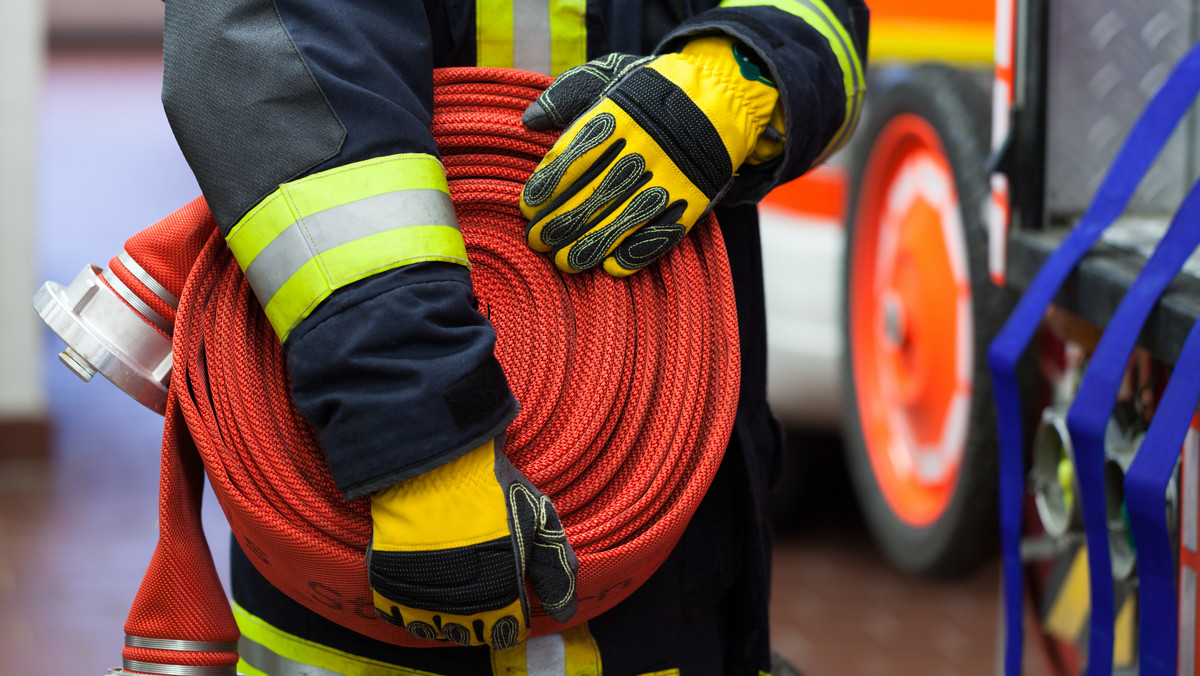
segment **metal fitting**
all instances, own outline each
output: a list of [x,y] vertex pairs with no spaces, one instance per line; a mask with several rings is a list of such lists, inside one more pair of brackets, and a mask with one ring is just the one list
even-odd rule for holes
[[102,282],[100,268],[90,265],[84,268],[68,287],[47,281],[33,297],[33,306],[45,323],[68,345],[59,356],[60,361],[87,382],[98,372],[137,401],[160,414],[164,414],[172,366],[171,340],[157,330]]
[[1065,416],[1066,407],[1057,406],[1045,408],[1034,436],[1029,483],[1033,488],[1037,512],[1045,532],[1054,539],[1062,537],[1072,530],[1082,530],[1082,512],[1080,502],[1077,497],[1073,450]]

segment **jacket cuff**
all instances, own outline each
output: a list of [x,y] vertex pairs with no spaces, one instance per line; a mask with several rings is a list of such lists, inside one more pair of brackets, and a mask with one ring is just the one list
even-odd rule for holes
[[495,334],[489,322],[476,310],[468,270],[460,265],[435,262],[414,264],[379,274],[338,291],[297,327],[284,345],[294,401],[301,414],[313,424],[335,483],[348,500],[417,475],[453,459],[503,433],[520,409],[494,354]]

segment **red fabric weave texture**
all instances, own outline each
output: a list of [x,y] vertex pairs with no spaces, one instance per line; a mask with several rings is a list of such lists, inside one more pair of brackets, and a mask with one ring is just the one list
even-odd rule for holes
[[[519,71],[475,68],[437,70],[433,132],[440,148],[472,266],[472,279],[481,312],[491,320],[498,337],[496,353],[522,409],[508,430],[506,450],[516,466],[553,499],[580,560],[576,625],[612,607],[643,583],[671,551],[715,474],[731,432],[739,384],[738,332],[728,260],[714,219],[703,221],[662,262],[620,281],[599,271],[574,275],[557,272],[549,258],[527,248],[518,201],[522,185],[557,135],[529,130],[519,123],[521,113],[551,79]],[[333,483],[313,431],[291,402],[282,349],[237,264],[207,217],[191,214],[173,225],[209,236],[184,286],[174,334],[175,362],[164,442],[163,491],[173,484],[191,485],[198,464],[166,456],[198,454],[240,545],[266,578],[309,609],[363,634],[400,645],[427,645],[375,616],[363,560],[371,525],[367,498],[345,502]],[[196,580],[176,567],[151,567],[135,605],[127,632],[152,637],[137,625],[171,622],[214,629],[173,638],[226,641],[226,624],[185,614],[222,613],[183,597]],[[194,500],[163,499],[163,539],[173,537],[172,519],[193,520]],[[533,604],[534,635],[564,629]],[[179,546],[207,558],[207,547],[189,531]],[[161,281],[160,271],[148,260],[147,270]],[[162,602],[175,593],[180,602]]]
[[[203,196],[198,198],[127,240],[124,248],[130,257],[176,298],[180,297],[188,273],[208,238],[209,230],[216,227]],[[169,322],[174,322],[176,310],[140,282],[115,255],[110,261],[109,268],[135,295]]]

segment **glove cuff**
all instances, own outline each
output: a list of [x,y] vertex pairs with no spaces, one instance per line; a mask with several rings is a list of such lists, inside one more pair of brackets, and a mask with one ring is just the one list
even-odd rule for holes
[[495,468],[497,451],[493,440],[425,473],[373,493],[371,499],[373,530],[373,549],[380,551],[418,551],[459,548],[507,537],[510,533],[504,490],[497,479]]
[[678,56],[699,70],[700,80],[695,87],[683,86],[715,125],[725,142],[735,170],[752,154],[763,138],[774,113],[780,104],[778,89],[765,70],[756,63],[751,52],[731,37],[723,35],[709,35],[691,39],[679,52]]

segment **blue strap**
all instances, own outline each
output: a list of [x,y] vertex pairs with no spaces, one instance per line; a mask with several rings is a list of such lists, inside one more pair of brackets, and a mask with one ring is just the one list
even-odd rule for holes
[[[1020,674],[1022,651],[1022,592],[1023,578],[1019,551],[1024,490],[1024,451],[1020,394],[1016,378],[1016,367],[1050,303],[1069,274],[1106,229],[1121,214],[1141,180],[1200,89],[1200,48],[1194,46],[1174,69],[1132,129],[1084,216],[1047,260],[990,346],[988,358],[998,416],[1000,525],[1004,575],[1004,597],[1006,624],[1005,669],[1010,676]],[[1107,673],[1111,664],[1111,585],[1091,585],[1107,589],[1109,623],[1094,616],[1091,626],[1089,673]],[[1102,547],[1088,547],[1091,556],[1089,565],[1108,564],[1107,539]],[[1099,578],[1092,569],[1092,579],[1107,579],[1110,575],[1106,567]],[[1096,653],[1106,654],[1102,659],[1094,659]],[[1093,597],[1093,612],[1098,605]]]
[[1176,572],[1167,519],[1166,491],[1200,395],[1200,321],[1191,329],[1141,446],[1127,471],[1124,486],[1129,519],[1138,560],[1139,582],[1139,674],[1146,676],[1176,674],[1178,653],[1178,598],[1175,584]]
[[[1067,425],[1071,438],[1088,547],[1091,608],[1088,674],[1111,674],[1114,604],[1105,497],[1105,431],[1117,400],[1122,379],[1139,334],[1151,310],[1166,287],[1179,272],[1200,240],[1200,187],[1200,182],[1189,191],[1166,233],[1113,314],[1091,358],[1067,415]],[[1141,625],[1141,635],[1153,633],[1158,627]],[[1153,625],[1165,619],[1157,618]]]

